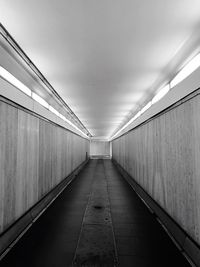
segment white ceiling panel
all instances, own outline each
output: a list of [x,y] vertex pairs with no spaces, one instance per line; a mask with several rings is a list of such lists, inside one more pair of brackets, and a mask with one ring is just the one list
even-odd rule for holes
[[200,22],[200,0],[194,0],[83,0],[42,0],[38,1],[18,0],[0,0],[0,12],[1,22],[43,74],[92,134],[96,136],[109,136],[113,133],[128,114],[138,108],[153,90],[153,86],[162,75],[163,81],[168,79],[171,74],[166,68],[194,31],[198,30]]

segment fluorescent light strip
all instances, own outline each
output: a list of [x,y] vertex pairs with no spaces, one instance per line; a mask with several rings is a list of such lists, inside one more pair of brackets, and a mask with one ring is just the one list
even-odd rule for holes
[[127,127],[129,125],[141,115],[141,111],[139,111],[136,115],[125,124],[120,131]]
[[65,121],[72,126],[77,130],[87,137],[89,137],[83,132],[75,125],[64,116],[61,114],[55,109],[51,106],[49,106],[49,110]]
[[139,111],[133,118],[133,120],[135,120],[141,115],[141,111]]
[[0,77],[1,77],[23,92],[29,96],[31,96],[31,90],[22,83],[10,73],[5,69],[1,66],[0,67]]
[[32,92],[32,98],[43,106],[48,109],[49,108],[49,104],[42,98],[38,95],[36,93]]
[[119,133],[123,130],[134,121],[141,115],[146,111],[154,104],[160,100],[161,98],[165,96],[170,89],[170,87],[168,83],[167,85],[160,90],[154,97],[154,98],[145,105],[139,112],[124,125],[115,135],[110,138],[112,139]]
[[63,115],[59,113],[59,117],[65,121],[66,121],[66,119]]
[[59,116],[59,112],[51,106],[49,104],[49,110],[56,115]]
[[152,101],[149,101],[141,110],[141,114],[142,114],[152,106]]
[[164,97],[168,92],[169,92],[170,88],[169,84],[168,84],[165,86],[160,90],[158,92],[153,98],[152,100],[152,104],[154,104]]
[[75,125],[69,120],[64,116],[63,115],[59,113],[59,117],[69,124],[77,130],[82,134],[88,138],[88,136],[83,132]]
[[72,126],[85,136],[88,137],[85,133],[80,130],[77,126],[72,123],[71,124]]
[[116,136],[124,129],[135,120],[141,115],[141,111],[139,111],[136,115],[127,122],[121,129],[117,131],[118,132],[114,134],[110,139],[112,139]]
[[178,73],[172,80],[170,83],[170,87],[172,88],[175,87],[175,86],[186,78],[199,67],[200,67],[200,53],[198,54],[181,69]]
[[63,119],[63,120],[67,122],[72,126],[79,131],[85,136],[88,138],[88,136],[83,132],[75,125],[70,121],[67,119],[55,109],[51,106],[41,97],[35,93],[33,92],[21,82],[5,69],[1,66],[0,67],[0,77],[1,77],[26,94],[31,97],[36,101],[46,108],[48,109],[56,115]]
[[159,100],[165,96],[170,89],[170,87],[168,83],[167,85],[162,88],[154,97],[154,98],[145,105],[138,113],[123,126],[113,137],[111,137],[112,139],[119,133],[124,129],[130,124],[134,121],[141,115],[146,111],[154,104],[159,101]]
[[169,91],[171,89],[186,78],[193,72],[198,68],[200,67],[200,53],[199,53],[187,64],[182,68],[170,83],[169,83],[160,90],[158,92],[148,104],[144,107],[130,120],[115,134],[109,139],[112,139],[125,128],[142,114],[154,104],[156,103],[166,95]]

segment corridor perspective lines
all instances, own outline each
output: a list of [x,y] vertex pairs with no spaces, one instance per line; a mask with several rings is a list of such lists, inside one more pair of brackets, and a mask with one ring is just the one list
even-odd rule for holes
[[0,263],[1,267],[41,267],[55,267],[78,266],[116,266],[127,267],[131,266],[142,267],[178,266],[185,267],[190,266],[157,221],[130,186],[119,173],[111,160],[99,160],[91,160],[75,179],[33,225]]

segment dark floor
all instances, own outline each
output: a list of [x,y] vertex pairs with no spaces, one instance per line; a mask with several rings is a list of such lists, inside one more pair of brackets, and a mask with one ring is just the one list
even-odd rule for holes
[[[73,266],[118,266],[151,267],[179,266],[183,267],[190,266],[175,246],[157,221],[127,183],[117,171],[115,167],[110,160],[91,160],[85,168],[79,175],[63,192],[39,219],[34,224],[0,263],[1,267],[62,267]],[[108,256],[109,261],[98,263],[98,255],[96,255],[95,261],[88,261],[88,257],[98,251],[98,254],[105,243],[103,255]],[[87,254],[87,262],[81,262],[76,260],[85,257],[84,253]],[[109,247],[111,253],[108,255]]]

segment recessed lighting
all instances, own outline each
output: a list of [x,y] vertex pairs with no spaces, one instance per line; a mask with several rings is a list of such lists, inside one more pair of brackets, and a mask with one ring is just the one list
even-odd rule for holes
[[111,135],[110,140],[114,138],[116,135],[117,137],[117,133],[118,134],[129,125],[141,115],[141,111],[140,111],[132,118],[121,128],[112,136]]
[[199,67],[200,67],[200,53],[198,54],[190,61],[189,62],[189,63],[184,66],[172,80],[170,83],[171,88],[175,87],[175,86],[186,78]]
[[7,81],[20,90],[24,93],[28,95],[29,96],[31,96],[31,90],[16,78],[9,72],[1,66],[0,67],[0,76]]
[[152,104],[154,104],[164,97],[168,92],[170,89],[170,87],[168,83],[166,86],[165,86],[160,90],[158,92],[154,97],[152,100]]
[[152,106],[152,101],[150,101],[141,109],[140,113],[141,111],[141,114],[145,112],[147,110]]
[[88,136],[83,132],[75,125],[69,120],[64,116],[62,114],[58,113],[59,115],[58,116],[73,127],[77,130],[82,134],[88,138]]
[[43,106],[48,109],[49,108],[49,104],[42,98],[38,95],[36,93],[32,92],[32,98]]
[[66,117],[59,113],[59,117],[65,121],[67,120]]
[[56,115],[59,116],[59,112],[51,106],[49,104],[49,110]]

